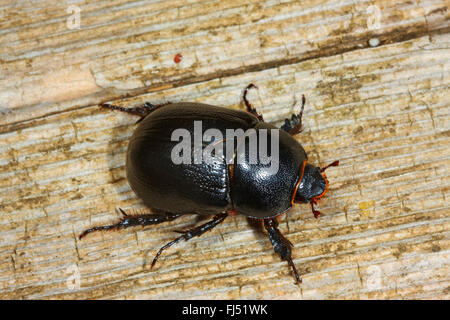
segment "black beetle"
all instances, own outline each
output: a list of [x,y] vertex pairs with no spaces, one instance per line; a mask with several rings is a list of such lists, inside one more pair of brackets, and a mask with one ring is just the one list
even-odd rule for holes
[[[319,168],[307,163],[307,155],[300,143],[295,140],[292,136],[302,131],[302,115],[306,99],[303,95],[300,113],[286,120],[280,129],[264,122],[263,118],[248,101],[246,96],[249,89],[257,86],[250,84],[244,91],[243,100],[246,106],[246,112],[197,103],[169,103],[161,105],[144,104],[134,108],[126,108],[109,104],[101,105],[109,108],[141,116],[140,123],[130,139],[127,154],[126,171],[128,180],[133,190],[146,206],[163,212],[138,215],[128,215],[120,208],[124,216],[117,224],[95,227],[86,230],[80,235],[80,239],[92,231],[116,229],[140,225],[145,226],[173,220],[184,214],[193,213],[204,215],[214,215],[213,219],[197,227],[182,231],[178,231],[181,235],[161,248],[156,255],[152,263],[152,268],[163,250],[182,240],[188,240],[210,230],[223,221],[227,216],[238,213],[248,217],[262,220],[267,231],[275,252],[292,267],[297,283],[302,282],[291,257],[291,242],[284,237],[278,229],[278,218],[292,207],[294,202],[310,203],[315,218],[321,213],[314,209],[314,204],[328,191],[328,182],[323,171],[330,166],[336,166],[340,162],[336,161],[325,167]],[[246,148],[243,164],[236,161],[237,156],[234,148],[231,163],[227,162],[224,153],[218,161],[174,164],[172,153],[178,142],[173,140],[173,131],[181,128],[186,132],[195,134],[194,121],[201,121],[204,130],[213,128],[224,134],[229,129],[276,130],[278,141],[279,167],[275,174],[266,174],[267,165],[249,163],[248,151]]]

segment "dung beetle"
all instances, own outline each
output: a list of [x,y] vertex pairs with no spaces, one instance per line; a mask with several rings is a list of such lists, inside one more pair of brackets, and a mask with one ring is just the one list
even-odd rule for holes
[[[198,103],[170,103],[155,105],[147,102],[134,108],[127,108],[105,103],[101,106],[140,116],[139,124],[132,136],[128,145],[126,165],[127,178],[132,189],[148,208],[157,209],[159,213],[128,215],[120,208],[124,217],[116,224],[95,227],[85,230],[79,237],[80,239],[92,231],[117,229],[140,225],[145,226],[173,220],[185,214],[213,215],[211,220],[199,226],[182,231],[178,231],[181,235],[161,248],[152,261],[152,268],[163,251],[177,242],[199,236],[218,225],[230,215],[239,214],[262,221],[276,253],[291,266],[297,283],[302,282],[291,257],[292,243],[281,234],[278,228],[278,218],[289,210],[295,202],[309,203],[316,219],[320,213],[313,206],[328,190],[328,182],[324,172],[329,166],[336,166],[340,163],[336,161],[325,167],[320,168],[307,163],[307,154],[301,145],[293,136],[302,131],[302,116],[305,104],[305,95],[302,96],[302,103],[300,112],[285,120],[284,124],[279,128],[264,122],[263,116],[247,101],[247,91],[257,87],[252,83],[245,88],[243,96],[246,111],[234,110]],[[250,161],[250,148],[239,148],[248,137],[234,136],[230,139],[218,139],[217,136],[228,134],[230,130],[253,130],[257,133],[271,132],[271,138],[277,138],[276,143],[269,151],[277,154],[277,170],[270,172],[267,163]],[[213,159],[198,159],[194,143],[200,143],[200,151],[204,150],[206,145],[205,141],[196,141],[196,124],[199,120],[205,132],[213,128],[217,134],[209,137],[214,146],[221,146]],[[194,134],[194,139],[188,140],[188,146],[195,150],[178,149],[181,136]],[[182,156],[193,161],[174,162],[174,155]],[[175,130],[182,130],[178,140],[173,138]],[[261,141],[256,144],[256,151],[262,148]],[[225,156],[224,151],[232,151],[230,158]],[[232,139],[231,148],[225,143]],[[243,155],[241,161],[237,161],[239,155]]]

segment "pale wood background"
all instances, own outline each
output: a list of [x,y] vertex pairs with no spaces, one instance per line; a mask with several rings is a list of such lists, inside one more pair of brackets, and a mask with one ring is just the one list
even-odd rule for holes
[[[450,129],[450,46],[448,0],[386,1],[338,1],[316,0],[294,1],[129,1],[69,1],[80,9],[80,28],[72,29],[73,13],[66,1],[18,1],[0,0],[0,299],[179,299],[183,298],[230,299],[379,299],[450,298],[450,208],[449,203]],[[341,166],[327,171],[332,189],[318,207],[324,214],[316,221],[307,205],[298,205],[282,218],[280,228],[295,245],[293,257],[304,278],[302,286],[295,286],[288,266],[274,253],[265,233],[241,216],[231,217],[210,233],[168,249],[152,271],[148,268],[157,248],[176,236],[175,229],[185,228],[199,222],[193,215],[159,226],[93,234],[80,241],[76,237],[87,227],[118,220],[117,207],[141,213],[144,208],[126,182],[124,166],[127,141],[134,129],[135,117],[98,108],[98,103],[111,101],[128,107],[142,102],[195,101],[240,109],[242,89],[252,81],[260,87],[249,96],[268,121],[278,123],[295,110],[293,102],[306,94],[305,130],[298,138],[309,154],[311,162],[321,166],[339,158]],[[172,60],[177,53],[184,55],[179,65]],[[379,45],[371,48],[369,39],[378,39]]]

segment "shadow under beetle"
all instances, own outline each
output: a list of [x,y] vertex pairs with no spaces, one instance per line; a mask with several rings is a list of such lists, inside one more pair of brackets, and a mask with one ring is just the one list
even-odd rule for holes
[[[139,124],[131,137],[127,151],[126,170],[127,178],[132,189],[147,207],[164,212],[135,215],[128,215],[120,208],[124,216],[117,224],[95,227],[85,230],[79,237],[80,239],[92,231],[117,229],[141,225],[146,226],[173,220],[185,214],[213,215],[211,220],[199,226],[182,231],[178,231],[181,235],[161,248],[155,256],[151,266],[155,264],[163,251],[177,242],[199,236],[218,225],[229,216],[237,213],[252,218],[262,220],[275,252],[291,266],[297,283],[301,283],[301,279],[291,258],[292,243],[281,234],[278,228],[278,218],[290,209],[295,202],[309,203],[316,219],[320,213],[313,206],[328,190],[328,182],[324,172],[329,166],[336,166],[340,163],[336,161],[325,167],[320,168],[307,163],[307,155],[302,146],[292,137],[302,131],[302,118],[305,102],[304,94],[300,112],[289,119],[279,128],[264,122],[263,118],[249,102],[246,97],[249,89],[257,87],[253,84],[246,86],[243,96],[246,111],[234,110],[198,103],[170,103],[159,105],[147,103],[137,107],[128,108],[107,104],[101,106],[140,116]],[[266,166],[259,164],[242,163],[235,161],[228,163],[225,158],[221,161],[174,165],[170,155],[177,142],[171,139],[172,132],[179,128],[187,129],[192,135],[194,128],[194,121],[200,121],[204,130],[211,128],[218,129],[225,135],[226,129],[240,129],[245,130],[253,128],[257,131],[263,129],[276,129],[279,133],[279,170],[274,174],[265,174]]]

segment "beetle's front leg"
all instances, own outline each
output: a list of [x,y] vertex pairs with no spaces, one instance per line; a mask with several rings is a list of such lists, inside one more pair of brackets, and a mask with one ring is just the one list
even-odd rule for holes
[[281,126],[281,129],[287,132],[292,135],[295,135],[299,133],[303,130],[302,119],[303,112],[305,103],[306,103],[306,99],[304,95],[302,95],[302,104],[300,112],[297,114],[293,114],[290,119],[285,119],[285,123]]
[[297,285],[302,282],[302,281],[291,258],[291,247],[293,247],[292,243],[282,235],[278,229],[278,221],[275,219],[264,219],[264,226],[268,232],[269,238],[274,248],[274,251],[280,255],[281,259],[287,261],[291,267],[295,276]]
[[174,213],[166,213],[162,214],[158,213],[149,214],[133,215],[127,215],[123,210],[119,208],[124,217],[116,224],[101,226],[90,228],[84,231],[79,237],[79,240],[90,233],[95,231],[121,229],[134,226],[143,226],[157,224],[173,220],[179,217],[184,214]]

